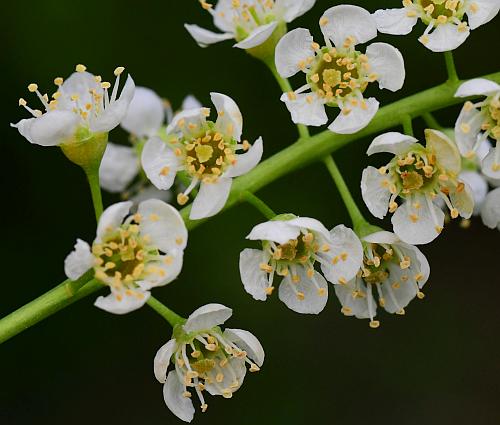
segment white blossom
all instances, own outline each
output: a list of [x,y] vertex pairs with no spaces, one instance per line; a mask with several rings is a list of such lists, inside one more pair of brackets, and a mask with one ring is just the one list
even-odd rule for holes
[[490,192],[489,192],[484,201],[481,211],[481,216],[484,224],[488,227],[492,229],[496,228],[500,231],[500,188],[497,188]]
[[294,123],[320,127],[328,122],[325,106],[340,108],[340,113],[328,128],[335,133],[348,134],[355,133],[368,125],[378,110],[379,102],[373,97],[366,99],[362,96],[370,83],[377,81],[380,88],[396,91],[402,87],[405,79],[404,61],[400,51],[387,43],[374,43],[368,46],[364,54],[357,50],[356,46],[376,38],[377,32],[375,20],[368,11],[357,6],[342,5],[329,8],[321,18],[319,23],[325,39],[324,48],[314,42],[309,30],[300,28],[291,31],[280,40],[276,48],[275,62],[277,70],[284,79],[303,71],[306,76],[306,83],[298,89],[284,94],[281,98],[289,110]]
[[[457,178],[461,170],[461,158],[457,146],[441,131],[426,129],[426,147],[422,146],[414,137],[394,132],[387,133],[375,138],[367,151],[368,155],[381,152],[391,153],[395,156],[387,165],[377,169],[370,166],[363,171],[361,186],[363,198],[371,213],[381,219],[389,212],[393,213],[392,222],[395,232],[402,241],[412,244],[425,244],[436,238],[442,231],[444,224],[444,214],[436,202],[440,197],[449,209],[452,218],[462,217],[468,219],[472,215],[474,204],[472,192],[468,184]],[[401,197],[402,204],[398,205],[395,200]]]
[[377,311],[377,297],[379,306],[392,314],[405,315],[405,308],[416,296],[420,299],[425,298],[421,290],[428,279],[430,272],[430,267],[425,257],[417,247],[402,242],[395,234],[385,231],[379,231],[362,238],[364,251],[363,263],[355,277],[347,283],[335,286],[335,292],[342,306],[341,312],[347,316],[370,320],[370,327],[377,328],[381,323],[375,319]]
[[233,39],[238,42],[233,46],[243,49],[251,49],[259,46],[266,42],[280,25],[285,25],[305,13],[313,7],[316,0],[229,0],[219,0],[215,7],[205,1],[201,0],[201,6],[213,16],[214,24],[222,33],[215,33],[195,25],[188,24],[184,26],[198,44],[202,47],[222,41]]
[[248,331],[239,329],[227,329],[223,331],[220,327],[232,314],[232,310],[220,304],[209,304],[199,308],[191,314],[185,323],[174,328],[174,337],[158,350],[154,360],[154,373],[158,381],[164,384],[163,394],[166,405],[177,417],[186,422],[191,422],[195,412],[192,399],[194,394],[198,399],[203,413],[208,409],[204,394],[229,398],[241,387],[248,367],[251,372],[257,372],[263,364],[265,356],[263,348],[257,338]]
[[[177,199],[180,205],[187,204],[189,194],[200,184],[199,191],[193,203],[190,214],[190,219],[199,219],[215,215],[223,208],[229,195],[233,178],[245,174],[255,167],[261,159],[263,151],[263,145],[261,137],[252,146],[246,141],[241,141],[243,121],[241,113],[235,102],[227,96],[219,93],[211,93],[211,99],[217,111],[217,120],[213,122],[206,119],[210,114],[209,108],[192,108],[177,114],[166,130],[166,142],[158,137],[152,137],[146,142],[142,154],[142,166],[147,176],[158,189],[167,190],[172,186],[177,173],[183,171],[190,177],[190,183],[184,192],[178,195]],[[239,155],[238,151],[246,151]]]
[[46,146],[51,146],[81,142],[91,139],[94,133],[106,133],[118,126],[125,116],[129,105],[134,94],[135,85],[131,77],[128,77],[120,95],[118,95],[120,76],[124,70],[123,66],[116,68],[114,72],[116,79],[110,94],[108,90],[112,85],[108,82],[103,82],[100,76],[95,76],[87,72],[85,65],[76,65],[76,71],[65,81],[59,77],[54,80],[57,90],[50,97],[46,94],[41,94],[37,84],[33,83],[28,86],[29,91],[36,94],[43,107],[43,111],[30,108],[23,98],[19,99],[19,105],[24,107],[34,118],[23,119],[16,124],[11,124],[31,143]]
[[117,314],[124,314],[139,308],[146,302],[150,295],[149,290],[154,287],[166,285],[175,279],[181,271],[183,259],[183,252],[187,243],[187,230],[181,217],[177,210],[160,200],[150,199],[139,204],[137,213],[131,215],[129,212],[133,202],[123,202],[112,205],[103,212],[98,224],[96,237],[91,247],[85,242],[78,240],[74,251],[69,254],[65,261],[65,272],[68,278],[76,280],[92,269],[95,279],[110,288],[110,293],[107,297],[99,296],[95,303],[98,308]]
[[[327,280],[334,284],[346,283],[354,277],[360,266],[362,259],[362,249],[360,241],[352,230],[340,224],[329,232],[319,221],[310,218],[288,215],[278,216],[273,220],[255,226],[246,239],[262,241],[262,249],[244,249],[240,255],[240,274],[245,289],[254,299],[263,301],[274,292],[276,275],[283,278],[279,288],[279,298],[293,311],[306,314],[318,314],[326,305],[328,294]],[[315,264],[319,264],[323,275],[315,269]]]
[[400,35],[405,35],[411,32],[419,18],[427,27],[419,41],[429,49],[435,52],[442,52],[457,49],[468,37],[471,31],[493,19],[498,13],[500,9],[500,1],[494,0],[403,0],[403,8],[377,10],[374,15],[377,22],[378,31],[389,34]]

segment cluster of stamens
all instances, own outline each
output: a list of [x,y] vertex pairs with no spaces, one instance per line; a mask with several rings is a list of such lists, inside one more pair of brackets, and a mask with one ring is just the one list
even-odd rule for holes
[[261,369],[247,357],[247,353],[235,344],[227,340],[219,333],[215,331],[208,331],[197,334],[189,342],[182,344],[175,354],[175,361],[177,372],[181,375],[184,388],[183,397],[192,398],[191,389],[195,391],[200,401],[202,413],[208,408],[203,395],[207,385],[213,386],[221,393],[224,398],[231,398],[233,393],[241,386],[243,377],[238,376],[231,363],[231,359],[239,359],[249,366],[249,372],[256,372]]

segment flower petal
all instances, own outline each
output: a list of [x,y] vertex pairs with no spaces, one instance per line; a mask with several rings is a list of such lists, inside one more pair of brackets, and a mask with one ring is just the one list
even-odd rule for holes
[[474,209],[474,196],[472,190],[468,184],[469,183],[463,182],[464,185],[463,190],[454,190],[450,192],[450,200],[453,206],[457,209],[459,213],[462,218],[468,219],[472,216]]
[[259,268],[263,262],[267,264],[264,252],[260,250],[246,248],[240,253],[239,264],[240,275],[245,291],[251,295],[256,300],[265,301],[267,298],[266,289],[268,285],[267,273]]
[[[377,306],[372,296],[367,295],[367,287],[361,278],[356,277],[346,284],[334,285],[335,292],[342,306],[342,313],[346,316],[354,316],[359,319],[364,319],[374,317],[376,316]],[[370,316],[370,308],[371,310],[372,314]]]
[[287,243],[289,241],[298,237],[300,233],[300,229],[295,226],[290,226],[287,221],[273,220],[256,225],[246,238],[250,240],[255,240],[272,241],[281,244]]
[[458,175],[461,170],[461,160],[460,153],[455,143],[441,131],[430,129],[425,129],[425,135],[427,148],[431,148],[436,156],[437,162],[448,171],[457,175]]
[[275,58],[275,62],[278,73],[284,78],[288,78],[303,70],[308,59],[315,56],[315,53],[313,47],[313,37],[308,29],[298,28],[287,33],[281,38],[276,47]]
[[491,80],[480,78],[472,79],[460,85],[455,94],[455,97],[464,97],[477,96],[481,95],[488,96],[500,91],[500,85]]
[[410,268],[411,272],[416,274],[410,277],[416,281],[415,276],[417,274],[421,275],[417,282],[420,288],[424,286],[428,279],[430,275],[430,267],[427,259],[419,249],[415,246],[399,241],[393,244],[398,247],[404,256],[410,257]]
[[488,227],[492,229],[496,227],[500,228],[500,187],[490,192],[487,196],[482,207],[481,211],[481,215],[483,223]]
[[473,215],[480,215],[481,207],[485,199],[488,192],[488,184],[484,177],[480,173],[473,171],[464,171],[459,174],[459,179],[467,184],[471,189],[474,201],[474,206]]
[[481,165],[483,174],[490,179],[496,180],[500,179],[500,142],[497,142],[496,147],[492,148],[488,154],[483,160]]
[[188,237],[188,233],[182,217],[176,209],[162,201],[155,199],[151,199],[142,202],[138,208],[138,212],[141,216],[141,220],[139,224],[141,235],[148,235],[151,239],[151,243],[164,253],[168,253],[172,250],[184,250],[187,244]]
[[202,105],[196,97],[192,95],[189,95],[184,98],[181,108],[183,110],[193,109],[197,109],[202,108]]
[[200,27],[198,25],[186,24],[184,26],[185,28],[197,43],[201,47],[207,47],[208,45],[217,43],[226,40],[233,39],[235,34],[231,33],[221,33],[223,34],[213,32]]
[[236,164],[230,168],[224,173],[224,177],[229,177],[231,178],[240,176],[245,174],[257,166],[260,161],[262,157],[263,151],[263,141],[261,137],[259,137],[246,153],[237,155]]
[[459,30],[458,25],[450,23],[441,24],[426,36],[419,37],[419,40],[424,46],[434,52],[442,52],[454,50],[462,44],[468,38],[470,31],[468,27],[464,30]]
[[99,172],[100,183],[101,187],[109,192],[116,193],[123,192],[136,176],[140,170],[139,162],[134,148],[115,144],[108,142],[107,146],[100,165]]
[[176,134],[181,133],[185,134],[189,136],[199,133],[200,129],[204,127],[206,123],[206,119],[208,108],[195,108],[182,111],[175,115],[171,123],[168,125],[166,130],[167,134]]
[[394,9],[381,9],[376,11],[373,15],[377,24],[378,31],[382,33],[396,35],[405,35],[410,33],[417,22],[419,16],[408,16],[408,10],[405,8],[396,8]]
[[384,301],[383,309],[392,314],[397,313],[403,313],[403,309],[414,299],[418,291],[414,278],[411,274],[408,269],[403,270],[396,264],[390,263],[388,267],[390,278],[380,285],[381,294]]
[[260,342],[253,334],[248,331],[239,329],[231,329],[227,328],[223,334],[224,338],[234,343],[241,349],[247,352],[248,357],[251,359],[260,367],[264,364],[265,355],[264,350]]
[[411,136],[396,132],[389,132],[381,135],[375,138],[370,145],[367,151],[367,155],[371,155],[377,153],[391,153],[398,156],[403,155],[416,143],[418,143],[417,139]]
[[379,108],[379,102],[374,98],[369,98],[362,101],[356,106],[350,108],[350,112],[346,114],[343,112],[347,109],[343,109],[334,121],[328,128],[331,131],[338,134],[354,134],[367,126],[376,114]]
[[209,330],[214,327],[222,324],[232,316],[232,309],[220,304],[212,303],[203,306],[191,313],[183,327],[185,332],[189,333],[194,332],[198,332],[204,330]]
[[183,260],[183,250],[179,249],[180,250],[171,250],[168,255],[161,255],[159,261],[152,261],[147,264],[146,269],[148,273],[145,279],[141,281],[137,281],[136,283],[142,290],[147,291],[155,287],[158,287],[166,285],[176,279],[182,270]]
[[380,219],[384,218],[388,211],[391,194],[390,190],[391,182],[389,176],[386,174],[381,174],[376,168],[369,166],[363,170],[361,185],[362,196],[365,203],[371,213],[376,217]]
[[470,28],[473,30],[486,23],[490,21],[499,13],[500,7],[500,2],[497,0],[475,0],[472,2],[468,2],[466,8],[467,6],[467,11],[466,11]]
[[370,234],[364,237],[363,236],[363,241],[371,243],[380,244],[387,244],[391,245],[400,242],[400,239],[394,233],[386,231],[379,231]]
[[286,221],[289,226],[297,227],[304,231],[312,231],[318,234],[324,239],[330,239],[330,233],[324,225],[319,221],[315,219],[306,217],[299,217]]
[[103,236],[110,231],[112,231],[118,227],[122,224],[126,216],[129,215],[130,209],[132,207],[133,203],[129,201],[114,204],[104,210],[99,220],[96,235],[96,242],[100,243]]
[[170,189],[174,182],[177,170],[180,168],[180,160],[175,154],[173,150],[159,137],[153,137],[148,140],[144,146],[141,157],[141,161],[144,172],[153,185],[160,190],[166,190]]
[[227,135],[240,142],[242,132],[243,122],[243,117],[235,101],[230,97],[223,94],[212,92],[210,94],[212,102],[216,109],[218,116],[216,123],[216,129],[224,135]]
[[156,134],[161,127],[165,119],[165,111],[162,99],[151,89],[144,87],[136,87],[135,92],[125,117],[121,123],[122,128],[131,133],[139,137],[152,136]]
[[162,190],[157,189],[154,185],[149,185],[142,188],[135,194],[129,198],[132,202],[136,205],[143,201],[150,199],[158,199],[168,203],[172,198],[172,194],[170,191]]
[[373,43],[367,47],[366,54],[368,57],[371,68],[371,72],[377,74],[377,80],[380,88],[395,91],[400,90],[403,86],[405,79],[405,66],[403,57],[398,49],[386,43]]
[[310,10],[315,4],[316,0],[275,0],[275,9],[281,11],[281,14],[285,22],[289,23],[301,16]]
[[172,412],[175,415],[184,422],[190,422],[193,420],[195,411],[193,403],[189,397],[183,397],[184,385],[179,380],[177,373],[174,371],[170,371],[166,379],[163,389],[164,400],[167,406]]
[[480,135],[483,121],[483,113],[475,108],[470,108],[464,105],[456,122],[454,131],[455,141],[461,154],[466,157],[474,153],[474,149],[479,135]]
[[74,249],[66,258],[64,264],[65,273],[68,278],[74,281],[78,279],[82,276],[89,270],[93,267],[94,263],[94,256],[92,255],[90,247],[88,243],[80,239],[77,239],[77,243],[75,244]]
[[232,393],[236,392],[242,385],[246,374],[245,359],[236,357],[230,357],[227,366],[227,371],[232,371],[229,373],[223,373],[222,381],[218,382],[217,379],[217,372],[214,370],[209,374],[211,379],[209,382],[205,382],[206,391],[213,396],[218,396],[223,395],[223,390],[228,390]]
[[213,216],[222,210],[229,196],[233,179],[229,178],[221,177],[214,183],[209,183],[201,182],[200,189],[194,201],[191,209],[189,218],[192,220],[196,220]]
[[149,292],[137,288],[134,289],[135,295],[127,295],[125,292],[121,293],[121,297],[119,300],[115,294],[111,293],[105,297],[103,296],[98,297],[94,303],[95,306],[110,313],[121,315],[140,309],[147,301],[150,296]]
[[330,39],[336,47],[342,47],[348,37],[354,37],[354,45],[365,43],[377,36],[377,28],[376,21],[368,11],[358,6],[350,5],[340,5],[327,9],[320,20],[321,29],[324,35]]
[[296,124],[302,124],[312,126],[320,126],[326,124],[328,121],[323,100],[313,93],[304,93],[294,94],[291,99],[288,93],[284,93],[281,97],[281,101],[285,103],[291,115],[292,121]]
[[234,47],[242,49],[251,49],[260,45],[267,41],[271,36],[278,25],[278,21],[274,21],[264,25],[259,26],[252,31],[246,38],[233,46]]
[[16,125],[22,135],[26,137],[29,142],[44,146],[55,146],[63,143],[73,135],[80,121],[77,115],[73,112],[62,110],[54,110],[48,112],[37,118],[28,120],[23,120]]
[[298,283],[293,282],[290,274],[284,278],[279,287],[279,299],[289,308],[297,313],[308,314],[318,314],[325,308],[328,298],[328,285],[325,279],[318,272],[314,271],[314,276],[309,278],[304,267],[296,267],[297,275],[300,280]]
[[154,361],[154,373],[157,380],[161,383],[165,383],[167,375],[167,370],[171,362],[171,358],[174,353],[176,349],[177,344],[175,339],[171,339],[158,350],[155,356]]

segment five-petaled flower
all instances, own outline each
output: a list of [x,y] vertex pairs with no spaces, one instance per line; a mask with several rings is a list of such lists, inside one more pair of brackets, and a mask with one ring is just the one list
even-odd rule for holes
[[[258,372],[264,361],[264,351],[258,339],[248,331],[239,329],[226,329],[222,331],[220,327],[232,314],[232,310],[220,304],[209,304],[199,308],[191,314],[185,323],[174,328],[173,338],[158,350],[154,360],[154,372],[158,381],[164,384],[163,392],[166,405],[177,417],[186,422],[191,422],[195,412],[192,400],[193,393],[197,394],[203,413],[208,408],[203,393],[205,391],[214,396],[221,395],[225,398],[229,398],[242,386],[248,365],[251,372]],[[175,369],[167,373],[169,365],[173,365]]]
[[[199,219],[215,215],[223,208],[229,195],[233,178],[245,174],[255,167],[261,159],[263,151],[263,145],[261,137],[252,146],[246,141],[241,142],[243,121],[241,113],[235,102],[227,96],[219,93],[211,93],[211,98],[218,115],[216,122],[208,121],[207,118],[210,114],[210,108],[195,108],[180,112],[166,129],[167,142],[158,137],[153,137],[145,144],[142,154],[142,166],[147,176],[158,189],[167,190],[173,185],[177,172],[185,172],[191,178],[191,182],[184,192],[179,194],[177,198],[179,204],[184,205],[189,200],[188,195],[200,183],[200,189],[193,203],[190,214],[190,219]],[[236,153],[242,150],[247,152],[240,154]]]
[[130,214],[131,202],[123,202],[112,205],[103,212],[98,224],[96,237],[91,248],[85,241],[77,240],[74,251],[69,254],[65,261],[65,272],[68,278],[76,280],[83,276],[86,272],[93,269],[94,278],[103,284],[109,286],[111,292],[107,297],[99,296],[95,303],[98,308],[117,314],[124,314],[139,308],[148,300],[151,288],[164,285],[174,280],[180,273],[183,261],[183,252],[187,243],[187,231],[184,222],[176,209],[159,200],[151,199],[140,203],[136,214]]
[[294,123],[320,127],[328,122],[325,106],[340,108],[340,114],[328,128],[335,133],[348,134],[354,133],[367,126],[378,110],[379,102],[374,98],[364,99],[363,94],[370,83],[377,81],[380,87],[394,91],[401,89],[405,79],[404,61],[400,51],[387,43],[374,43],[368,46],[364,55],[356,49],[356,45],[367,42],[377,36],[376,22],[369,12],[362,8],[350,5],[342,5],[329,8],[320,19],[320,26],[325,38],[325,48],[314,42],[309,30],[302,28],[295,29],[284,36],[277,45],[275,60],[277,70],[284,79],[301,72],[306,73],[306,84],[296,90],[285,93],[281,98],[289,110]]
[[108,82],[103,82],[100,76],[95,76],[87,72],[85,65],[76,65],[76,71],[65,82],[61,77],[55,78],[54,83],[58,87],[50,99],[47,94],[42,95],[37,84],[33,83],[28,86],[28,90],[36,94],[43,106],[44,111],[31,109],[23,98],[19,99],[19,104],[32,114],[33,118],[23,119],[16,124],[11,124],[31,143],[46,146],[66,145],[91,140],[95,135],[106,134],[120,124],[133,97],[135,84],[129,75],[119,97],[118,93],[120,76],[124,71],[124,67],[117,67],[114,72],[116,79],[110,95],[108,91],[112,85]]
[[471,31],[488,22],[496,16],[500,9],[500,2],[494,0],[403,0],[403,8],[377,10],[374,15],[377,22],[378,30],[383,33],[398,35],[405,35],[411,32],[419,18],[427,27],[423,34],[418,40],[431,51],[438,52],[450,51],[459,47],[468,37]]
[[359,269],[362,259],[362,246],[354,232],[341,224],[329,232],[320,222],[314,219],[287,214],[278,216],[273,220],[256,225],[246,239],[262,241],[262,250],[254,249],[244,249],[240,255],[240,274],[245,289],[254,299],[263,301],[274,292],[275,274],[283,278],[279,288],[279,298],[293,311],[306,314],[318,314],[324,309],[328,296],[327,280],[314,268],[316,263],[320,264],[324,277],[333,284],[344,284],[353,278]]
[[362,238],[364,252],[363,263],[355,277],[345,284],[335,285],[335,292],[342,306],[341,312],[345,315],[370,320],[370,327],[375,328],[379,327],[380,322],[374,319],[376,315],[377,307],[375,291],[378,296],[378,305],[390,313],[401,315],[406,314],[404,309],[416,295],[421,300],[425,295],[420,291],[428,279],[430,272],[430,267],[425,257],[417,247],[402,242],[395,234],[385,231],[380,231],[368,235]]
[[486,96],[486,99],[474,104],[468,100],[464,105],[455,126],[455,137],[459,150],[465,157],[469,158],[474,157],[476,152],[482,145],[485,140],[491,138],[496,144],[484,158],[482,161],[482,171],[489,179],[500,180],[500,85],[492,81],[484,79],[473,79],[462,84],[457,91],[455,97]]
[[[404,242],[412,244],[424,244],[432,241],[441,233],[444,223],[444,214],[434,201],[441,198],[449,209],[452,218],[462,217],[468,219],[472,215],[474,204],[471,190],[467,184],[459,180],[458,176],[461,170],[461,158],[457,147],[445,134],[439,131],[427,129],[425,135],[427,143],[425,148],[415,138],[396,132],[386,133],[374,139],[367,151],[368,155],[383,152],[387,152],[396,155],[387,165],[377,169],[370,166],[363,171],[361,186],[363,198],[370,211],[375,217],[382,218],[389,212],[393,213],[392,220],[394,231]],[[399,196],[403,202],[399,207],[396,201]]]
[[301,16],[313,7],[316,0],[219,0],[215,8],[204,0],[200,0],[201,6],[213,16],[215,26],[224,33],[215,33],[195,25],[186,24],[185,27],[198,44],[202,47],[225,40],[234,39],[238,42],[234,47],[245,49],[252,49],[262,45],[271,39],[272,35],[281,26],[285,32],[286,24]]

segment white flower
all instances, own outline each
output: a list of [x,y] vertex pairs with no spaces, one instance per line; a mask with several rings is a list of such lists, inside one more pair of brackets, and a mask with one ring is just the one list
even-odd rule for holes
[[[418,143],[417,139],[395,132],[386,133],[374,139],[367,151],[368,155],[381,152],[388,152],[395,155],[389,164],[379,169],[368,167],[363,171],[361,186],[363,198],[371,213],[381,219],[389,212],[393,213],[392,222],[396,234],[404,241],[411,244],[425,244],[436,238],[444,227],[444,214],[435,201],[441,197],[449,209],[452,218],[462,217],[468,219],[472,215],[474,204],[471,188],[457,177],[461,170],[461,161],[460,154],[455,144],[443,133],[439,131],[427,129],[425,135],[427,143],[425,147]],[[399,196],[403,202],[401,206],[395,202]]]
[[481,216],[484,224],[488,227],[492,229],[497,228],[500,230],[500,187],[488,193],[486,197],[481,210]]
[[[259,371],[264,361],[264,351],[258,339],[248,331],[239,329],[226,329],[222,331],[219,326],[232,316],[232,310],[220,304],[208,304],[194,311],[183,325],[178,325],[174,330],[174,337],[158,350],[154,360],[154,373],[158,381],[164,384],[163,392],[166,405],[177,417],[186,422],[191,422],[195,414],[192,398],[194,392],[198,398],[203,412],[208,408],[203,394],[206,390],[211,395],[229,398],[242,386],[246,371],[246,364],[251,372]],[[175,368],[168,373],[169,366]]]
[[[362,259],[362,248],[359,240],[352,230],[340,225],[329,232],[319,221],[311,218],[299,218],[288,214],[279,216],[274,220],[259,224],[253,228],[247,239],[262,241],[262,250],[252,249],[244,249],[240,255],[240,274],[245,289],[254,299],[263,301],[273,293],[276,275],[283,277],[279,290],[279,298],[293,311],[306,314],[318,314],[323,310],[327,302],[328,288],[326,279],[334,284],[345,283],[354,277],[360,266]],[[320,264],[324,277],[315,268],[316,263]]]
[[411,32],[419,18],[427,27],[424,33],[419,39],[421,43],[434,52],[441,52],[453,50],[460,46],[468,37],[471,29],[473,30],[493,19],[498,13],[500,9],[500,1],[494,0],[403,0],[403,8],[397,9],[391,9],[377,10],[374,15],[377,22],[378,31],[388,34],[405,35]]
[[395,91],[399,90],[403,85],[405,77],[404,61],[400,51],[387,43],[374,43],[368,46],[364,55],[356,49],[356,45],[367,42],[377,36],[376,22],[369,12],[357,6],[343,5],[329,8],[320,19],[320,26],[325,38],[325,48],[314,42],[308,29],[300,28],[291,31],[280,40],[276,48],[275,62],[279,74],[284,78],[291,77],[301,71],[306,74],[306,84],[295,91],[284,93],[281,98],[289,110],[294,123],[320,127],[328,122],[325,106],[338,107],[342,111],[328,128],[335,133],[346,134],[354,133],[368,125],[378,110],[379,102],[374,98],[364,99],[363,94],[370,83],[377,81],[380,87]]
[[186,24],[185,27],[198,44],[202,47],[225,40],[234,39],[238,42],[233,46],[243,49],[251,49],[261,45],[269,39],[279,25],[285,25],[305,13],[313,7],[316,0],[243,0],[219,0],[214,8],[210,3],[200,0],[201,6],[213,16],[215,26],[224,33],[215,33],[195,25]]
[[422,299],[425,295],[420,291],[428,279],[430,272],[430,267],[424,255],[414,246],[402,242],[395,234],[383,230],[369,235],[363,238],[364,253],[363,264],[355,277],[346,284],[335,285],[335,292],[342,306],[341,312],[347,316],[354,316],[360,319],[370,319],[370,327],[375,328],[379,327],[380,322],[374,319],[377,310],[376,293],[378,297],[378,304],[389,313],[402,315],[406,313],[404,309],[415,296]]
[[[216,122],[206,120],[210,113],[210,108],[195,108],[183,111],[176,116],[167,128],[167,142],[155,136],[146,142],[142,154],[142,166],[147,176],[158,189],[167,190],[173,185],[177,172],[185,171],[192,180],[185,192],[178,195],[178,202],[182,205],[188,201],[188,195],[200,183],[200,189],[193,203],[190,214],[190,219],[199,219],[217,214],[223,207],[229,195],[233,178],[247,173],[257,165],[261,158],[263,150],[262,138],[259,138],[252,147],[247,141],[240,142],[241,138],[243,121],[241,113],[235,102],[227,96],[217,93],[211,93],[211,98],[218,114]],[[248,151],[242,154],[236,154],[241,150]]]
[[469,101],[465,103],[460,114],[455,126],[455,135],[456,141],[462,155],[468,158],[473,158],[477,151],[488,138],[494,140],[496,144],[484,158],[482,161],[482,172],[491,179],[497,180],[500,179],[500,85],[492,81],[484,79],[474,79],[466,82],[460,86],[455,95],[457,97],[482,96],[486,96],[486,99],[475,104]]
[[111,94],[107,91],[112,87],[110,83],[101,81],[101,77],[87,73],[84,65],[76,65],[76,71],[65,81],[59,77],[54,80],[57,90],[49,99],[48,95],[40,93],[37,84],[32,83],[28,86],[28,90],[36,94],[43,106],[44,111],[34,110],[28,106],[23,98],[19,99],[19,104],[32,114],[34,118],[24,119],[12,126],[17,128],[21,134],[31,143],[47,146],[52,146],[85,141],[91,138],[95,133],[107,133],[118,125],[124,117],[134,94],[134,82],[129,75],[119,97],[118,95],[119,81],[124,68],[119,66],[114,72],[116,79]]
[[108,142],[105,152],[103,156],[99,170],[100,184],[102,188],[111,193],[119,193],[124,191],[136,177],[140,170],[140,164],[135,147],[120,145]]
[[187,231],[183,221],[177,210],[161,201],[152,199],[141,203],[136,214],[128,215],[133,202],[117,203],[106,209],[99,220],[96,238],[91,247],[85,242],[78,240],[74,251],[69,254],[65,261],[65,272],[68,278],[76,280],[93,268],[95,279],[110,287],[111,292],[107,297],[100,296],[95,303],[98,308],[117,314],[124,314],[139,308],[148,300],[150,288],[164,285],[174,280],[181,271],[184,251],[187,241]]

